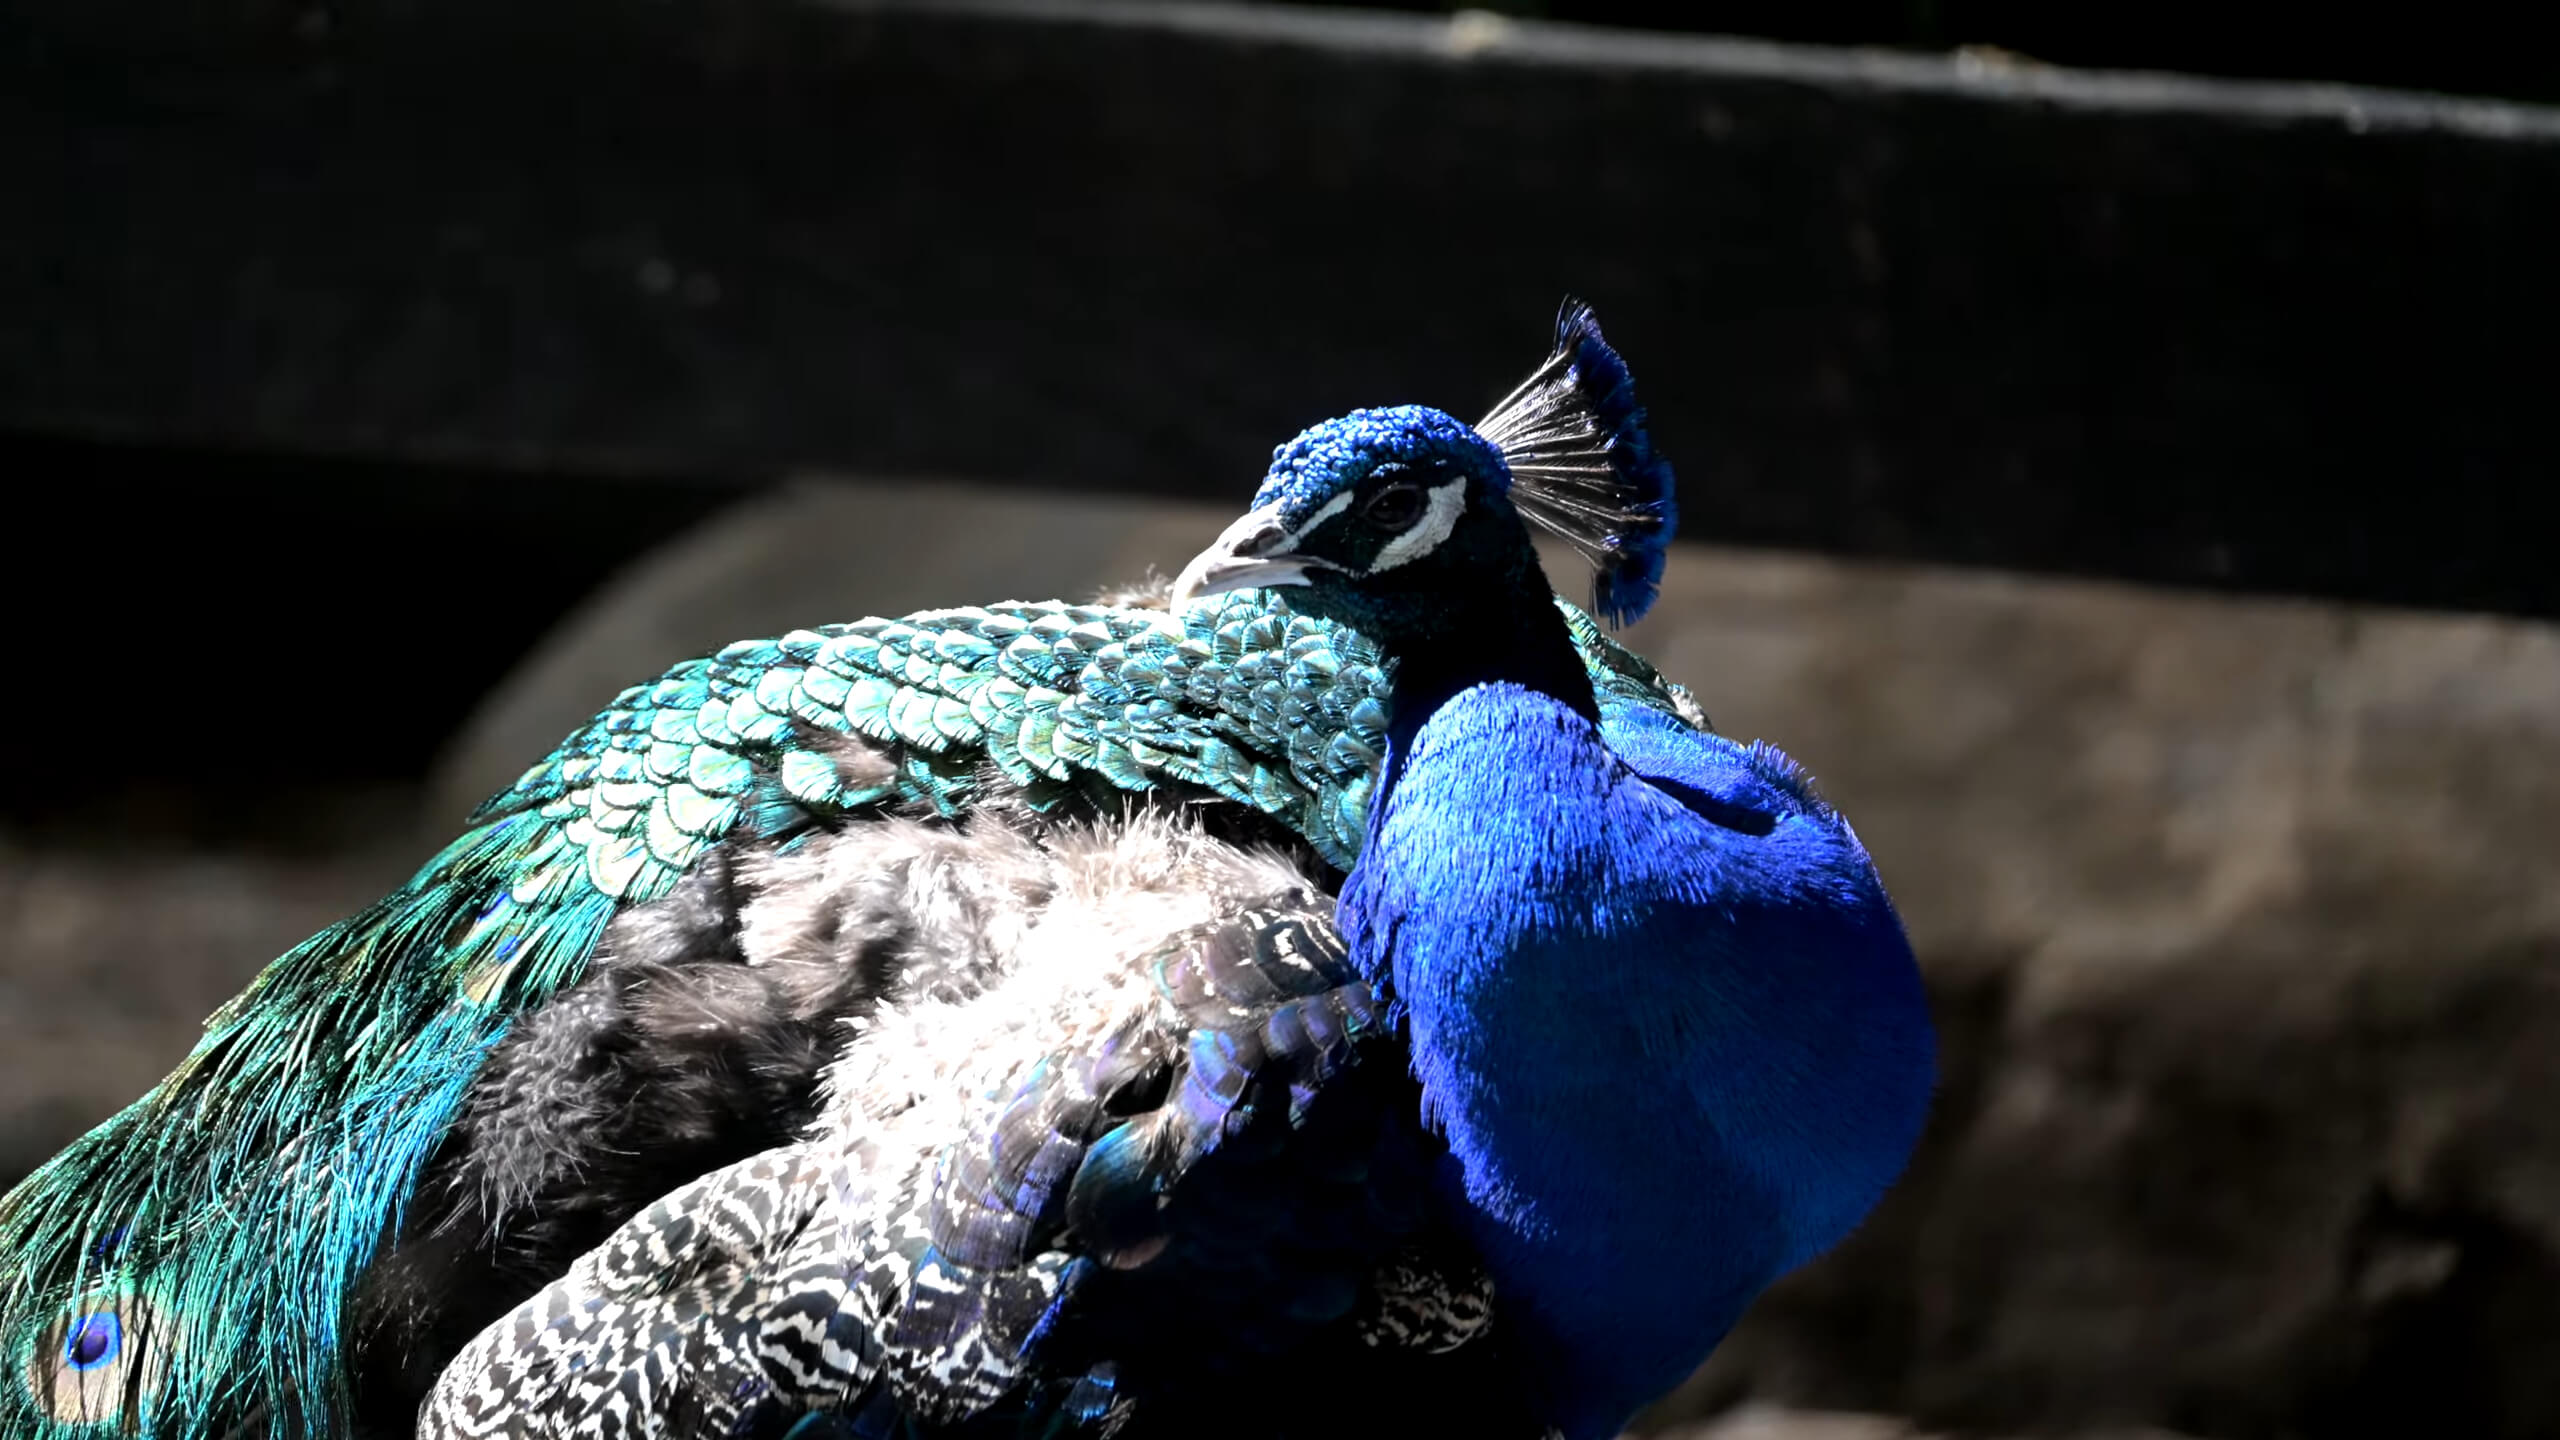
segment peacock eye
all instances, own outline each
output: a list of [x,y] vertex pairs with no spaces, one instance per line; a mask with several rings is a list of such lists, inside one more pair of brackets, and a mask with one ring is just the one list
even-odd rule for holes
[[1410,481],[1393,484],[1377,493],[1362,508],[1361,514],[1366,521],[1383,529],[1400,530],[1412,524],[1421,514],[1425,506],[1425,496],[1421,486]]

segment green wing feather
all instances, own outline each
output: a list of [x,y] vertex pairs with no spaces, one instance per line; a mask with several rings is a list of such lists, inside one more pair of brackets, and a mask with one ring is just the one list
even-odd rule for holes
[[[874,619],[734,645],[633,688],[472,817],[467,831],[389,897],[287,952],[214,1016],[196,1050],[148,1095],[71,1146],[0,1201],[0,1254],[11,1269],[2,1330],[12,1383],[0,1384],[0,1434],[58,1440],[97,1435],[324,1434],[345,1400],[337,1348],[345,1296],[388,1234],[483,1060],[514,1018],[577,979],[615,912],[660,896],[721,841],[895,803],[961,814],[995,771],[1038,807],[1077,803],[1097,785],[1131,792],[1182,784],[1258,809],[1294,829],[1339,868],[1356,859],[1387,722],[1387,671],[1374,645],[1356,632],[1291,612],[1272,592],[1237,591],[1181,613],[1025,602]],[[1685,694],[1560,601],[1605,706],[1644,705],[1704,724]],[[827,741],[848,734],[868,740],[887,765],[847,767]]]

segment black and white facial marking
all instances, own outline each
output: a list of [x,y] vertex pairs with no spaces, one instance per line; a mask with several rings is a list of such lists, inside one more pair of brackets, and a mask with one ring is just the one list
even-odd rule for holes
[[1273,542],[1272,555],[1304,555],[1304,563],[1336,569],[1357,577],[1381,574],[1429,554],[1450,537],[1467,503],[1468,475],[1444,463],[1407,464],[1389,461],[1374,468],[1354,486],[1328,499]]
[[1324,424],[1283,449],[1254,506],[1184,569],[1171,593],[1176,605],[1205,595],[1267,584],[1313,584],[1319,575],[1354,584],[1410,565],[1449,543],[1487,470],[1499,477],[1501,453],[1463,427],[1468,443],[1450,443],[1434,424],[1399,430],[1363,427],[1351,443],[1335,443],[1306,454],[1308,436],[1325,436]]

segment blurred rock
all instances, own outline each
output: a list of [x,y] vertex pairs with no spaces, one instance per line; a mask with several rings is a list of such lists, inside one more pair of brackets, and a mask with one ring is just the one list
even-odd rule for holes
[[1633,637],[1732,733],[1776,738],[1814,768],[1872,846],[1930,969],[1949,1048],[1939,1121],[1916,1172],[1865,1234],[1762,1305],[1670,1414],[1746,1394],[1915,1415],[1923,1422],[1989,1429],[2145,1422],[2215,1436],[2560,1435],[2560,1138],[2560,629],[2511,622],[1705,554],[1675,559],[1665,607]]
[[[1854,1413],[1790,1410],[1757,1404],[1743,1406],[1711,1421],[1658,1432],[1655,1440],[1948,1440],[1939,1433],[1920,1430],[1897,1418]],[[2182,1440],[2171,1432],[2145,1428],[2077,1432],[2070,1440]]]
[[31,848],[23,840],[0,836],[0,1186],[10,1183],[83,1131],[139,1097],[194,1046],[206,1017],[271,959],[317,930],[378,898],[423,856],[406,853],[407,810],[401,805],[389,826],[390,845],[325,856],[245,852],[206,854],[157,851],[145,841],[117,851],[92,846]]
[[[1948,1049],[1939,1118],[1913,1175],[1864,1233],[1769,1297],[1654,1427],[1752,1400],[1915,1417],[1923,1427],[2067,1433],[2150,1425],[2206,1437],[2560,1434],[2560,1131],[2560,628],[1685,547],[1673,558],[1661,606],[1629,639],[1699,695],[1726,733],[1775,739],[1812,768],[1872,845],[1933,977]],[[733,513],[616,581],[525,665],[452,752],[437,807],[454,812],[505,781],[620,686],[729,639],[835,618],[1015,595],[1078,595],[1185,558],[1231,517],[1218,508],[984,494],[962,488],[815,483]],[[1795,1426],[1787,1434],[1898,1434],[1893,1422],[1751,1413],[1723,1424]]]
[[1794,1411],[1761,1405],[1746,1405],[1714,1420],[1658,1432],[1658,1440],[1932,1440],[1902,1421],[1889,1417],[1838,1412]]

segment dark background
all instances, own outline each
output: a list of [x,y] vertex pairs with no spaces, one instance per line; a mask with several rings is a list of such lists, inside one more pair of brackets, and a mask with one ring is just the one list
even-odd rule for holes
[[[478,693],[600,575],[740,491],[809,464],[1190,496],[1220,495],[1307,418],[1385,396],[1488,396],[1511,345],[1568,289],[1585,293],[1647,365],[1665,443],[1716,478],[1700,539],[2539,615],[2560,609],[2560,586],[2526,502],[2553,468],[2543,401],[2560,280],[2543,258],[2560,226],[2560,121],[2448,99],[2073,73],[1927,51],[1948,41],[1993,43],[2057,62],[2335,78],[2538,96],[2548,48],[2510,42],[2487,8],[2431,11],[2424,24],[2166,8],[1553,4],[1551,15],[1905,48],[1878,56],[1524,28],[1460,61],[1419,14],[1379,26],[1351,7],[1145,23],[1184,7],[912,7],[677,4],[19,2],[0,23],[0,463],[43,484],[45,544],[0,579],[0,603],[37,626],[134,633],[181,596],[197,621],[245,637],[300,630],[300,665],[356,664],[387,625],[449,686],[297,740],[287,774],[268,773],[238,711],[195,717],[225,775],[142,742],[123,710],[89,720],[124,756],[118,785],[414,778]],[[181,694],[228,684],[227,653],[165,654]],[[8,803],[32,819],[95,782],[35,776]],[[18,711],[0,738],[25,748],[49,721]]]
[[1839,46],[1886,46],[1925,51],[1989,45],[2058,65],[2121,70],[2153,70],[2243,78],[2341,82],[2547,102],[2560,99],[2560,69],[2530,9],[2490,3],[2458,3],[2413,10],[2273,4],[2154,3],[2137,5],[2050,5],[2021,0],[1870,0],[1861,3],[1790,4],[1767,0],[1493,0],[1477,6],[1413,3],[1378,7],[1430,13],[1469,9],[1589,24],[1728,34]]
[[[1034,573],[970,540],[1119,515],[1175,527],[1233,504],[1278,439],[1348,405],[1419,399],[1464,412],[1504,389],[1566,290],[1590,298],[1636,367],[1683,485],[1694,572],[1640,642],[1726,721],[1811,758],[1874,846],[1923,946],[1957,1059],[1936,1148],[1864,1245],[1773,1303],[1684,1404],[1691,1413],[1746,1398],[2047,1432],[2135,1421],[2199,1435],[2559,1434],[2560,1220],[2554,973],[2560,590],[2539,502],[2560,468],[2549,403],[2560,269],[2560,76],[2520,6],[2359,15],[2184,5],[1556,3],[1452,21],[1437,8],[721,3],[19,0],[0,12],[0,451],[10,510],[0,596],[15,665],[0,723],[1,1174],[15,1172],[145,1085],[257,962],[396,879],[484,788],[622,682],[719,639]],[[915,532],[879,534],[840,498],[817,526],[774,486],[811,472],[870,476]],[[779,564],[842,577],[821,601],[775,580]]]

